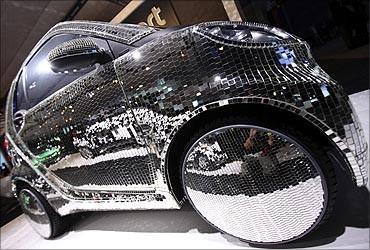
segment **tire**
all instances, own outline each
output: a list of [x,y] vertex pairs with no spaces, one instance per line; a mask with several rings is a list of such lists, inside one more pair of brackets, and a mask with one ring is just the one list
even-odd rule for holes
[[51,239],[64,232],[67,224],[65,219],[55,212],[54,210],[42,195],[33,188],[27,185],[23,185],[17,193],[18,199],[20,203],[22,209],[27,218],[31,225],[37,233],[46,239]]
[[[198,213],[202,217],[210,224],[220,231],[251,243],[264,245],[290,242],[300,238],[318,228],[330,215],[334,206],[337,188],[336,175],[332,164],[326,150],[320,145],[321,139],[310,135],[309,131],[303,131],[298,127],[283,121],[267,121],[261,117],[241,115],[225,117],[204,124],[187,142],[179,163],[182,167],[182,184],[187,198]],[[211,166],[206,170],[198,170],[196,161],[199,145],[208,144],[213,152],[217,151],[219,156],[210,159],[224,166],[214,171]]]
[[81,155],[84,159],[91,159],[95,157],[92,151],[86,147],[83,147],[79,149],[79,151]]

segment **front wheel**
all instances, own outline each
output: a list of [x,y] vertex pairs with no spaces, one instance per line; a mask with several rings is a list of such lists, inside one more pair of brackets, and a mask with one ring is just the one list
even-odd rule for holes
[[42,195],[38,193],[33,187],[27,186],[22,187],[18,193],[18,198],[22,209],[27,219],[35,231],[44,238],[49,239],[54,237],[58,235],[63,232],[66,225],[64,218],[57,214]]
[[[228,117],[205,124],[188,142],[182,157],[182,182],[187,197],[197,212],[209,223],[221,231],[249,242],[263,244],[275,244],[288,242],[300,238],[316,228],[328,215],[334,203],[336,188],[335,173],[329,158],[314,138],[283,122],[275,121],[267,124],[260,119],[243,116],[237,117]],[[217,161],[218,167],[206,166],[199,166],[198,155],[201,152],[209,157],[207,164],[215,164],[213,159],[223,159]],[[204,153],[205,148],[209,149],[208,154]]]
[[92,151],[86,147],[83,147],[79,149],[79,151],[81,155],[84,159],[89,159],[94,158],[94,155]]

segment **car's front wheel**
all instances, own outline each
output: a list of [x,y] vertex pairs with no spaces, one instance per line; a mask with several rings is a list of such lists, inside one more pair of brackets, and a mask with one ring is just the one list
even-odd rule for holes
[[25,185],[19,190],[18,194],[18,198],[22,209],[27,219],[35,231],[39,234],[44,238],[49,239],[54,237],[64,232],[66,224],[64,218],[57,214],[42,195],[38,193],[35,189],[27,185]]
[[[208,222],[219,230],[249,242],[264,244],[274,244],[292,241],[305,235],[317,227],[328,215],[334,203],[336,189],[335,172],[331,163],[325,151],[307,131],[301,131],[295,126],[291,126],[285,121],[266,122],[265,120],[242,115],[222,118],[205,124],[187,143],[182,159],[182,182],[187,197],[197,212]],[[207,163],[215,164],[214,158],[220,166],[216,168],[209,166],[197,166],[197,159],[200,152],[209,157]],[[208,146],[209,153],[204,152]]]

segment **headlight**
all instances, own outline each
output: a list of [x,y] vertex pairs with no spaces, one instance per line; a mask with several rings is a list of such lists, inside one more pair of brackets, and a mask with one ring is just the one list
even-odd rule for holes
[[195,32],[200,33],[206,36],[220,41],[242,43],[250,42],[255,43],[270,43],[293,39],[291,35],[282,30],[265,25],[261,24],[240,23],[220,22],[213,22],[201,24],[197,27]]
[[246,26],[238,25],[233,25],[212,26],[205,27],[205,31],[209,33],[210,35],[229,40],[237,41],[246,42],[250,41],[252,38],[252,36],[249,30]]

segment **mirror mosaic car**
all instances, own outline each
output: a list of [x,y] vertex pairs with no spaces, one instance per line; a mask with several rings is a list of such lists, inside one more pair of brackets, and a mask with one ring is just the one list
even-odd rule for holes
[[[25,193],[41,204],[43,211],[54,218],[82,211],[143,209],[179,209],[187,199],[204,219],[219,230],[249,242],[275,244],[295,240],[317,228],[329,214],[334,202],[335,169],[341,168],[330,162],[326,151],[318,148],[322,141],[333,152],[356,186],[367,185],[367,145],[357,117],[342,87],[319,67],[312,56],[308,44],[299,38],[279,29],[260,24],[237,22],[210,22],[174,29],[162,30],[136,25],[77,21],[57,24],[39,41],[22,67],[23,71],[34,54],[52,37],[62,34],[73,34],[96,37],[117,42],[131,47],[124,54],[96,68],[56,91],[22,113],[23,123],[19,129],[12,123],[19,75],[12,84],[7,104],[6,135],[10,142],[10,154],[13,159],[13,189],[16,194]],[[47,221],[52,224],[50,237],[58,233],[52,218],[48,216]],[[279,114],[290,119],[280,120]]]

